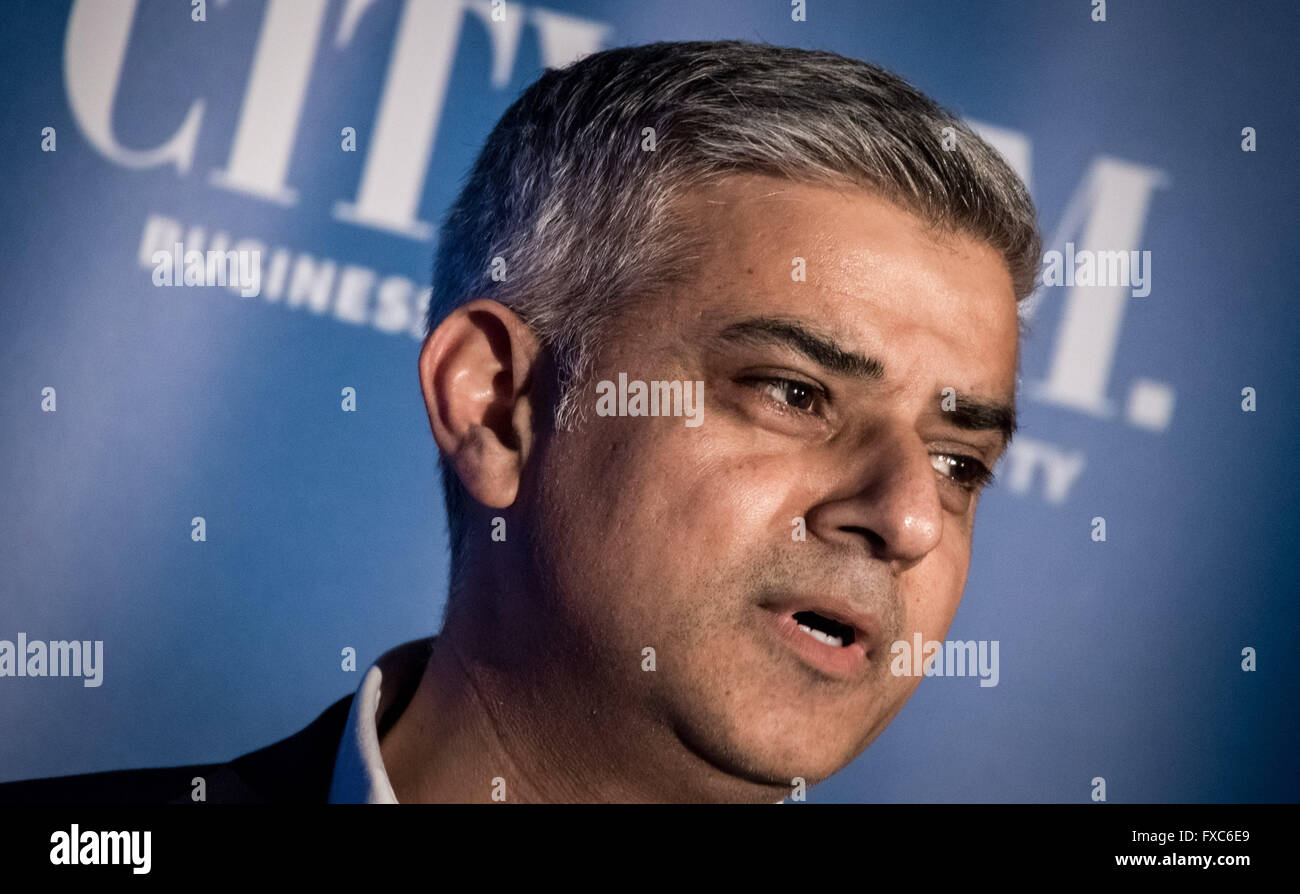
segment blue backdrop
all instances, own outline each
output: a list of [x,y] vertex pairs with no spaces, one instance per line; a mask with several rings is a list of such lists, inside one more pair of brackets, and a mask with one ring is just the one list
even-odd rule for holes
[[[212,0],[198,23],[187,0],[4,3],[0,223],[4,275],[0,333],[0,638],[103,640],[102,686],[65,678],[0,677],[0,779],[224,760],[294,732],[360,681],[340,667],[340,649],[354,646],[361,670],[386,647],[437,631],[446,583],[445,527],[432,440],[415,378],[418,334],[438,222],[496,117],[543,70],[600,48],[665,39],[740,38],[832,50],[891,67],[980,127],[1030,182],[1049,248],[1150,250],[1151,290],[1045,287],[1033,301],[1023,364],[1023,429],[981,508],[969,585],[949,638],[1000,641],[1000,685],[982,688],[974,678],[929,678],[873,747],[810,796],[819,801],[1088,801],[1100,775],[1110,801],[1300,801],[1295,538],[1298,340],[1296,222],[1297,7],[1288,3],[1113,2],[1099,23],[1089,2],[810,1],[802,23],[784,2],[508,3],[506,22],[493,22],[489,0]],[[263,251],[262,293],[153,286],[150,252],[183,240],[187,247],[245,247]],[[346,386],[357,389],[357,413],[339,411]],[[191,541],[192,517],[206,518],[207,542]],[[44,388],[55,388],[57,412],[42,411]],[[355,128],[356,152],[341,149],[345,127]],[[1255,388],[1256,411],[1243,411],[1243,388]],[[1245,648],[1255,649],[1257,670],[1242,670]]]

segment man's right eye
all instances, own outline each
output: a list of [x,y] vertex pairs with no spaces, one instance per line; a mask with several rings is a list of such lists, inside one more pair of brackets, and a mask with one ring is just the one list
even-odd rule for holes
[[820,394],[820,389],[801,381],[775,377],[766,377],[754,380],[754,384],[764,393],[779,403],[801,412],[810,412]]

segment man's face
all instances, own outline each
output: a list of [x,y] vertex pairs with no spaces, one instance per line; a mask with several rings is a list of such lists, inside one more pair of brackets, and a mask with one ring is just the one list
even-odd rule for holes
[[[980,468],[992,468],[1005,446],[997,410],[1013,406],[1017,356],[1017,312],[1009,273],[995,250],[968,237],[937,234],[915,217],[866,191],[829,189],[746,175],[692,195],[684,205],[712,237],[695,284],[642,302],[621,316],[582,398],[587,421],[575,432],[558,434],[545,447],[537,494],[541,539],[559,618],[615,702],[661,721],[698,756],[744,779],[788,786],[793,777],[822,780],[859,755],[896,714],[920,680],[890,673],[890,645],[900,639],[944,640],[967,576]],[[703,424],[688,427],[685,417],[598,416],[595,381],[617,381],[621,372],[631,381],[703,381]],[[655,672],[643,671],[643,648],[655,649]]]

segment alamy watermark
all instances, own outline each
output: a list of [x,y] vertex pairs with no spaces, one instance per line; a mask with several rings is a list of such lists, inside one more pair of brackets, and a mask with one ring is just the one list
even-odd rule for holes
[[1071,287],[1080,286],[1117,286],[1131,288],[1131,297],[1147,297],[1151,289],[1151,250],[1076,251],[1074,243],[1066,242],[1064,252],[1053,250],[1044,253],[1042,285]]
[[204,252],[194,249],[186,251],[182,243],[175,242],[171,251],[157,250],[152,253],[151,261],[154,265],[152,279],[154,286],[238,286],[243,297],[255,297],[261,292],[261,252],[257,250],[211,250]]
[[702,422],[704,381],[629,381],[626,373],[619,372],[617,385],[611,380],[602,380],[596,384],[596,412],[598,416],[684,416],[686,427],[698,427]]
[[103,641],[28,641],[26,633],[19,632],[16,641],[0,640],[0,677],[24,677],[59,676],[82,677],[84,687],[94,688],[102,685],[103,663]]
[[74,823],[68,831],[56,831],[50,835],[51,848],[49,858],[52,865],[131,865],[133,874],[148,874],[151,869],[151,831],[105,831],[81,830],[79,825]]
[[981,687],[996,687],[999,681],[999,641],[922,641],[922,636],[918,631],[910,643],[906,640],[896,640],[891,647],[891,673],[896,676],[979,676]]

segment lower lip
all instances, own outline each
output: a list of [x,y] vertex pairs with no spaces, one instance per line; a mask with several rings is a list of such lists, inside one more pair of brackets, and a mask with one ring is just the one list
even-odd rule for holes
[[860,639],[846,646],[833,646],[820,642],[802,631],[792,615],[768,612],[773,621],[778,637],[786,642],[800,658],[815,668],[830,676],[845,679],[852,677],[865,664],[866,650]]

